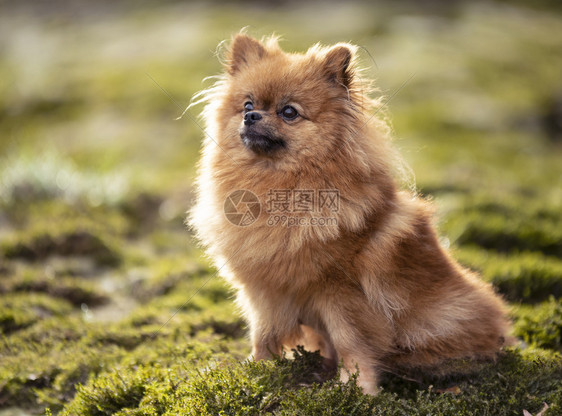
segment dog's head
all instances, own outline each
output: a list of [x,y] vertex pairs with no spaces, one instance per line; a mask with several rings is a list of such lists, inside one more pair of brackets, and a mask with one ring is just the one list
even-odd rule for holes
[[283,161],[291,161],[293,165],[314,161],[320,163],[339,147],[343,147],[357,129],[361,103],[357,103],[354,57],[356,48],[347,44],[338,44],[330,48],[315,46],[303,54],[286,53],[280,49],[275,38],[262,42],[243,34],[235,36],[228,50],[225,66],[225,79],[216,115],[221,143],[226,148],[239,150],[249,157]]

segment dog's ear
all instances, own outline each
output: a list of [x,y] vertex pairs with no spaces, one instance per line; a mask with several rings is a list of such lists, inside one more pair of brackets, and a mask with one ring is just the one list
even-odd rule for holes
[[257,40],[245,34],[237,34],[232,41],[227,56],[226,68],[229,74],[233,75],[242,68],[250,65],[254,62],[263,58],[267,53],[266,48]]
[[324,60],[324,70],[328,78],[332,81],[345,87],[349,87],[353,79],[354,74],[352,62],[354,57],[354,51],[352,46],[347,44],[337,44],[328,51]]

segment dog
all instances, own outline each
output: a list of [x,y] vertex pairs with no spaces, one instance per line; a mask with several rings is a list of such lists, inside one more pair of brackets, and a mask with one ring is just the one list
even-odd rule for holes
[[[271,358],[296,345],[321,352],[328,366],[342,361],[341,379],[345,381],[358,370],[358,383],[367,394],[377,394],[381,372],[396,367],[426,368],[455,358],[493,358],[508,341],[510,326],[503,300],[478,275],[460,266],[439,243],[429,202],[409,191],[401,190],[395,172],[396,157],[384,122],[375,115],[382,101],[370,98],[370,84],[360,76],[355,45],[342,43],[327,47],[316,45],[303,54],[283,52],[274,36],[260,41],[242,33],[235,35],[228,46],[223,73],[212,87],[200,94],[197,101],[206,103],[203,114],[207,129],[196,181],[197,197],[188,219],[221,274],[235,290],[237,302],[249,326],[253,356],[257,360]],[[311,210],[297,210],[309,201]]]

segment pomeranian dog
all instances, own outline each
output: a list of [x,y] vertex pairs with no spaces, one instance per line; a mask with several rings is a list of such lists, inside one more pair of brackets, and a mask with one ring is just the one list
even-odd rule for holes
[[259,41],[244,34],[236,34],[229,45],[224,63],[225,72],[212,87],[200,93],[198,102],[207,102],[203,114],[207,128],[197,180],[197,201],[190,214],[190,222],[220,272],[237,292],[237,301],[249,325],[253,357],[257,360],[269,358],[297,345],[320,351],[328,366],[342,362],[341,378],[345,380],[358,370],[358,383],[366,393],[376,394],[381,370],[435,366],[445,360],[459,358],[493,358],[508,339],[509,324],[504,303],[487,283],[455,262],[440,244],[432,223],[432,212],[426,201],[398,188],[395,172],[396,159],[383,124],[375,115],[382,102],[369,98],[370,86],[359,76],[354,45],[341,43],[331,47],[314,46],[302,55],[282,51],[274,37]]

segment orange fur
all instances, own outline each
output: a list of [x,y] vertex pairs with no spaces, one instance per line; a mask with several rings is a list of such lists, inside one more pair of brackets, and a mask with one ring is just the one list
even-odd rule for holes
[[[343,361],[342,379],[359,368],[359,383],[367,393],[376,394],[379,371],[396,365],[429,366],[446,359],[465,357],[494,357],[506,338],[509,327],[504,304],[490,286],[457,264],[439,244],[431,221],[432,213],[426,202],[397,188],[393,174],[396,160],[383,123],[372,115],[381,103],[368,98],[368,87],[358,75],[354,46],[342,43],[330,48],[315,46],[304,54],[283,53],[274,38],[261,42],[240,33],[231,41],[224,74],[212,88],[200,95],[200,101],[208,102],[204,112],[208,136],[204,142],[197,183],[198,197],[189,220],[222,274],[237,291],[237,301],[249,324],[254,359],[265,359],[299,343],[320,350],[329,362]],[[292,213],[301,218],[336,216],[337,222],[324,225],[271,226],[263,212],[252,225],[241,227],[230,223],[223,213],[224,201],[234,190],[248,190],[256,194],[264,207],[269,190],[337,189],[341,198],[338,212]],[[245,102],[250,102],[261,119],[248,128],[282,138],[284,147],[269,154],[258,154],[243,143]],[[300,113],[295,120],[285,120],[279,113],[288,102]]]

